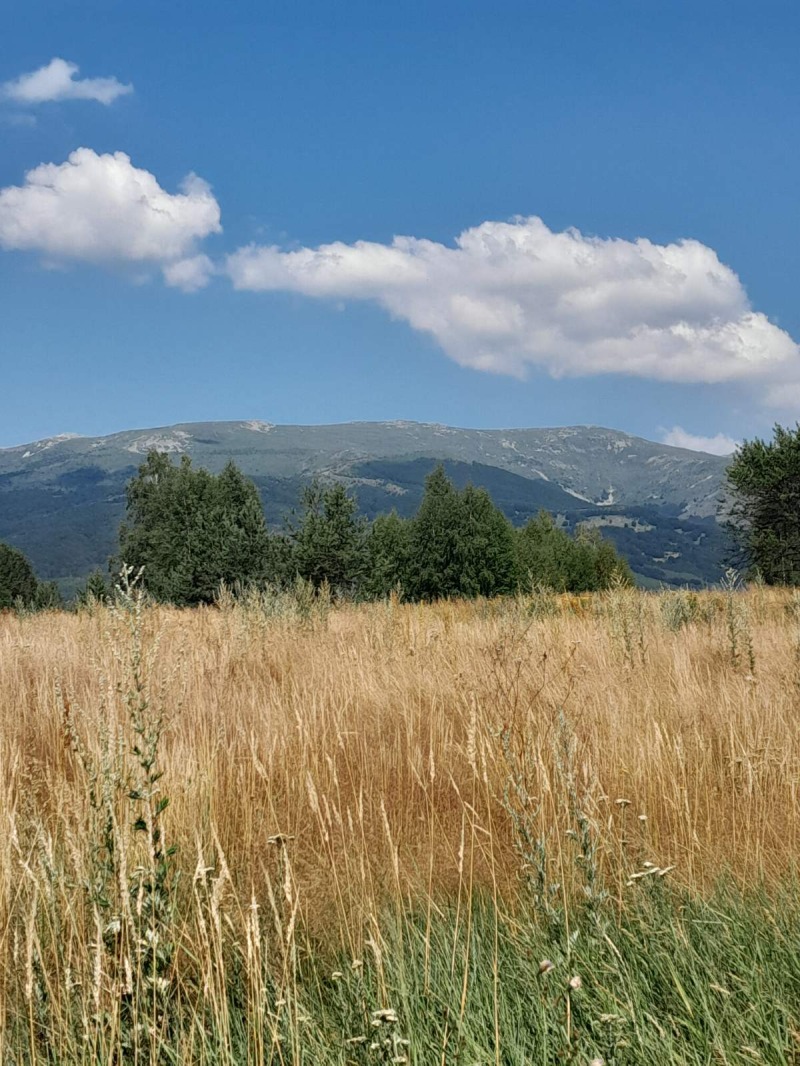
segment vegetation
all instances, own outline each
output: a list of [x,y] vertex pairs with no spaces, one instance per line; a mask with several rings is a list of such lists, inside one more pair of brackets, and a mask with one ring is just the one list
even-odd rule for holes
[[0,542],[0,610],[17,609],[30,610],[60,606],[61,599],[57,589],[53,583],[43,583],[38,580],[28,559],[17,549]]
[[729,587],[719,593],[651,595],[623,586],[603,593],[559,595],[541,590],[494,600],[331,606],[324,589],[253,590],[210,611],[149,606],[127,576],[110,603],[74,613],[0,616],[0,749],[4,754],[0,809],[5,829],[0,847],[0,1059],[16,1064],[137,1063],[369,1064],[385,1062],[479,1064],[793,1063],[800,1047],[800,974],[795,935],[800,913],[795,877],[800,817],[794,794],[800,754],[798,604],[791,591]]
[[326,488],[316,481],[302,493],[302,515],[297,526],[291,529],[290,540],[291,551],[284,564],[290,575],[309,581],[316,589],[325,584],[344,594],[354,594],[361,586],[365,577],[366,549],[366,531],[364,523],[357,518],[355,501],[347,494],[343,486],[337,484]]
[[412,600],[508,595],[521,586],[542,585],[558,591],[590,591],[608,587],[614,581],[632,582],[632,575],[611,544],[594,531],[580,531],[574,539],[544,513],[517,532],[484,491],[469,484],[459,492],[440,465],[428,476],[419,510],[412,519],[402,519],[395,513],[378,517],[371,527],[358,515],[356,501],[340,483],[326,486],[316,481],[302,491],[300,509],[281,534],[268,534],[255,487],[230,463],[219,477],[193,468],[187,456],[175,467],[166,454],[151,453],[127,489],[127,522],[121,526],[119,560],[143,572],[148,593],[156,599],[183,607],[215,601],[222,584],[238,589],[270,583],[285,587],[300,578],[317,590],[325,586],[341,597],[359,598],[382,597],[395,591]]
[[214,602],[221,583],[255,582],[267,576],[271,553],[265,520],[256,488],[231,462],[219,476],[194,467],[185,455],[176,467],[165,453],[151,452],[126,489],[127,506],[126,521],[120,528],[119,565],[123,563],[146,574],[147,589],[154,598],[183,606]]
[[563,592],[569,591],[578,592],[597,591],[610,587],[615,581],[633,585],[633,576],[627,563],[619,557],[612,543],[603,539],[598,530],[580,529],[574,538],[556,524],[552,516],[543,511],[537,518],[530,520],[519,532],[517,538],[518,574],[528,574],[530,583]]
[[[644,499],[641,505],[597,506],[570,495],[551,482],[523,477],[483,463],[445,460],[444,470],[460,491],[469,483],[487,489],[494,503],[516,528],[545,510],[557,516],[571,534],[583,523],[602,524],[602,531],[635,571],[638,580],[644,578],[658,585],[702,587],[720,580],[728,538],[724,526],[713,517],[687,516],[684,505]],[[120,466],[106,472],[88,465],[62,474],[52,483],[32,485],[23,475],[0,474],[0,537],[22,549],[42,579],[57,579],[65,599],[72,599],[97,567],[108,573],[108,559],[118,551],[118,527],[125,517],[125,489],[137,468]],[[348,490],[356,497],[359,515],[370,522],[395,508],[400,519],[413,517],[422,501],[425,479],[436,463],[433,458],[410,460],[360,463],[347,468]],[[295,508],[308,481],[307,477],[249,473],[257,487],[270,529],[282,529],[285,515]],[[133,457],[123,451],[118,461]],[[248,457],[248,467],[256,462]]]
[[734,497],[731,518],[745,562],[769,584],[800,585],[800,424],[793,430],[775,425],[773,441],[767,443],[759,439],[744,442],[738,449],[727,471],[728,482]]

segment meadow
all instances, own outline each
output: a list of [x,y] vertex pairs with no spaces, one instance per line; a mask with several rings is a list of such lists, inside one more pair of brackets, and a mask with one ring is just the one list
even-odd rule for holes
[[646,593],[622,587],[592,596],[558,596],[543,591],[497,601],[333,605],[325,594],[261,592],[191,611],[148,605],[135,588],[81,611],[0,616],[0,1060],[5,1064],[141,1063],[276,1064],[643,1064],[800,1063],[800,911],[796,868],[800,845],[800,598],[787,591],[729,586],[719,591]]

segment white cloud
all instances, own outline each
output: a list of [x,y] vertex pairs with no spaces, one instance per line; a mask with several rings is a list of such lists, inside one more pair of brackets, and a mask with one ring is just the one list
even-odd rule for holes
[[713,436],[696,435],[688,432],[678,425],[662,433],[661,440],[666,445],[723,456],[731,455],[735,450],[739,442],[724,434],[720,433]]
[[186,292],[195,292],[206,286],[215,270],[212,260],[205,254],[198,255],[178,260],[164,266],[163,271],[164,277],[168,285],[179,288]]
[[[71,154],[66,163],[44,163],[27,173],[24,185],[0,188],[0,248],[34,251],[56,261],[71,260],[149,263],[176,267],[178,283],[185,286],[191,271],[184,266],[182,274],[176,263],[194,254],[197,241],[221,230],[219,206],[208,184],[192,173],[181,184],[179,194],[166,193],[151,173],[133,166],[128,156],[121,152],[101,155],[82,147]],[[195,280],[201,275],[199,263],[192,268]]]
[[87,78],[76,78],[80,67],[61,58],[54,58],[47,65],[4,84],[0,90],[1,95],[18,103],[27,105],[64,100],[92,100],[108,105],[121,96],[133,92],[133,85],[120,83],[115,77]]
[[541,368],[555,376],[617,373],[664,381],[704,383],[800,378],[800,349],[790,336],[751,308],[740,279],[711,249],[692,239],[662,246],[645,239],[634,240],[590,238],[577,231],[553,232],[537,216],[504,223],[488,221],[462,233],[451,247],[429,240],[398,236],[389,244],[362,241],[285,251],[275,246],[246,246],[228,257],[226,270],[236,288],[261,291],[286,290],[321,298],[373,300],[415,329],[430,335],[451,358],[465,366],[524,377],[530,368]]

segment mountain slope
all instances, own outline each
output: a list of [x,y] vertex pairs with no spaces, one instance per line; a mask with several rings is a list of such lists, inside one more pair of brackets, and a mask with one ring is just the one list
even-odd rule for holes
[[190,455],[195,463],[218,472],[230,458],[259,485],[269,521],[275,525],[296,501],[300,486],[314,476],[340,479],[356,493],[361,509],[369,516],[393,506],[406,515],[416,510],[426,473],[441,459],[456,482],[483,484],[514,523],[521,523],[543,507],[560,515],[568,526],[583,520],[602,527],[624,549],[638,573],[651,580],[698,583],[718,578],[723,538],[714,517],[727,461],[719,457],[664,446],[600,427],[508,430],[474,430],[408,422],[358,423],[324,426],[281,426],[251,421],[187,424],[93,438],[65,435],[14,448],[0,449],[0,538],[19,546],[32,559],[41,577],[59,579],[67,588],[110,555],[124,508],[124,486],[150,448]]

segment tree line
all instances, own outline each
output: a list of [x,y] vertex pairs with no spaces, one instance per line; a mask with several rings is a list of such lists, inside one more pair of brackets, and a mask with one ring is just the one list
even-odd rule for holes
[[[420,506],[413,519],[385,513],[369,523],[358,515],[356,502],[341,483],[313,483],[304,490],[298,508],[280,531],[269,531],[256,486],[231,462],[218,476],[194,466],[186,455],[175,465],[168,454],[151,452],[126,488],[126,518],[119,531],[119,550],[109,569],[115,573],[123,563],[143,571],[146,588],[154,599],[182,606],[213,603],[223,585],[232,589],[268,583],[286,585],[300,578],[318,589],[324,584],[341,596],[375,600],[398,590],[408,600],[427,601],[450,597],[498,596],[537,586],[569,592],[599,591],[615,581],[632,582],[630,569],[611,543],[596,531],[580,527],[572,536],[544,511],[521,528],[514,528],[483,489],[469,485],[459,492],[440,465],[428,476]],[[759,575],[768,584],[800,585],[800,424],[793,430],[776,425],[772,441],[743,441],[727,469],[728,521],[742,571]],[[61,602],[55,582],[39,582],[29,562],[19,550],[0,542],[0,609],[54,607]],[[106,574],[93,573],[78,599],[105,596],[110,586]]]
[[426,479],[424,495],[416,515],[408,520],[393,513],[380,515],[371,524],[359,516],[356,501],[341,483],[326,484],[316,481],[304,489],[296,512],[288,516],[282,531],[268,531],[256,486],[231,461],[218,476],[194,466],[186,455],[175,465],[168,455],[152,451],[128,485],[126,519],[121,528],[116,563],[142,569],[147,590],[156,599],[184,606],[214,602],[222,585],[232,588],[264,584],[288,585],[299,577],[319,589],[324,583],[338,596],[361,599],[381,598],[396,590],[408,600],[505,595],[535,583],[561,591],[591,591],[607,587],[612,580],[632,581],[631,572],[612,544],[593,530],[580,530],[573,538],[545,513],[516,530],[483,489],[469,485],[459,492],[440,465]]

